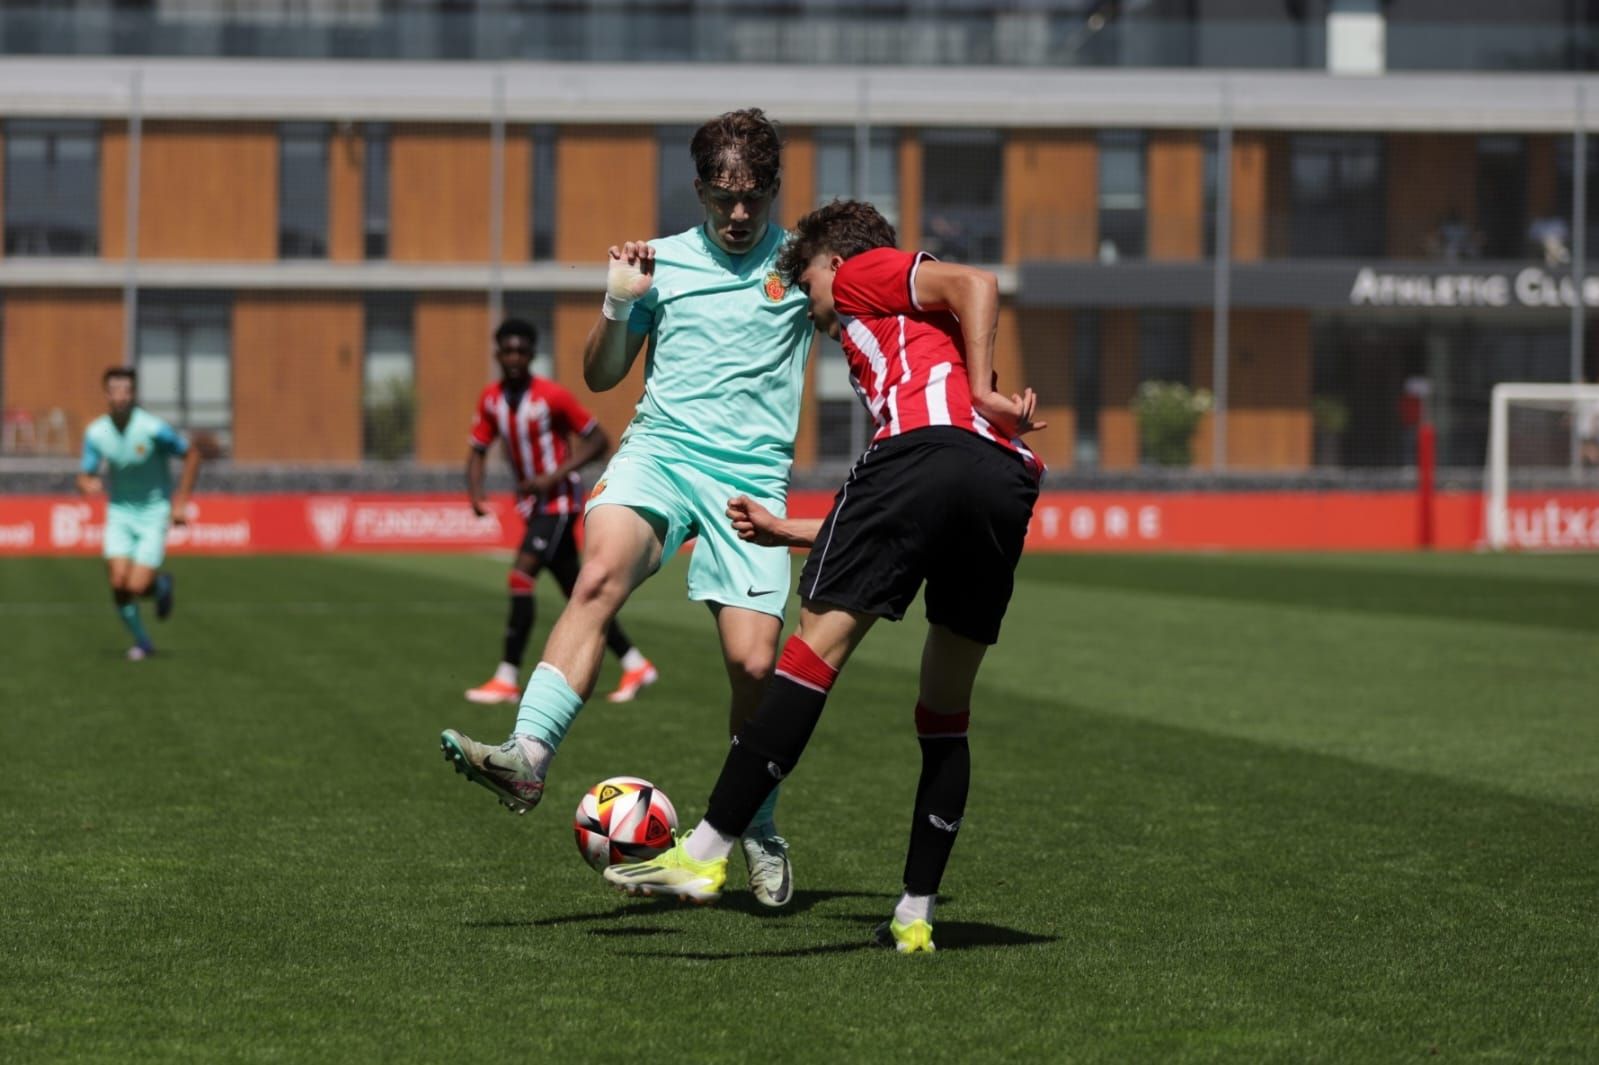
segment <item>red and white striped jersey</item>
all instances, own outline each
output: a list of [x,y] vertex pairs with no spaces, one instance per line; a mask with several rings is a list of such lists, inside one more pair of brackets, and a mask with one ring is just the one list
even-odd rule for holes
[[910,253],[885,246],[846,259],[834,276],[832,293],[841,328],[840,339],[849,364],[852,383],[878,426],[873,442],[929,426],[953,426],[965,429],[1016,453],[1037,476],[1043,472],[1043,462],[1017,438],[1006,438],[972,407],[963,340],[958,319],[951,311],[925,311],[915,300],[914,280],[918,266],[933,257],[924,252]]
[[[503,450],[518,482],[556,470],[570,455],[569,437],[573,435],[586,435],[598,422],[570,392],[548,379],[533,377],[513,408],[502,381],[489,385],[481,393],[470,435],[471,447],[483,452],[498,438],[503,442]],[[581,480],[575,470],[539,499],[519,494],[518,509],[525,513],[570,513],[582,508]]]

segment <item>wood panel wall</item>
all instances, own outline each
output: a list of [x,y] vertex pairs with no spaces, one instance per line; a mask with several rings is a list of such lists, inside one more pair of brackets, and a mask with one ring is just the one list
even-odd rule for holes
[[[1526,151],[1528,210],[1528,220],[1569,214],[1570,205],[1559,204],[1556,156],[1556,137],[1552,135],[1529,135],[1526,139]],[[1590,210],[1599,209],[1599,205],[1589,205]]]
[[1274,132],[1260,135],[1265,155],[1266,207],[1267,230],[1266,235],[1267,257],[1280,258],[1288,255],[1290,243],[1290,217],[1292,196],[1291,177],[1291,142],[1288,134]]
[[1091,259],[1097,245],[1097,150],[1093,132],[1073,130],[1009,130],[1003,147],[1004,247],[1007,262],[1014,263],[1031,259]]
[[106,409],[101,377],[106,368],[122,363],[123,311],[120,293],[114,291],[72,290],[13,290],[6,293],[3,320],[4,408],[25,411],[41,420],[57,407],[66,413],[71,453],[78,453],[84,428]]
[[1397,259],[1422,259],[1436,257],[1438,228],[1452,215],[1469,226],[1476,219],[1476,136],[1406,132],[1385,137],[1387,202],[1386,239],[1387,255]]
[[1164,261],[1197,261],[1203,257],[1205,205],[1204,198],[1204,146],[1198,131],[1151,132],[1146,144],[1146,210],[1149,259]]
[[364,180],[366,142],[364,132],[358,124],[336,124],[330,137],[329,148],[328,208],[329,226],[329,259],[336,262],[357,262],[365,259]]
[[1267,143],[1262,133],[1235,132],[1233,139],[1233,162],[1231,174],[1232,226],[1231,258],[1237,262],[1255,262],[1265,258],[1269,225]]
[[[1230,317],[1227,436],[1227,468],[1243,470],[1293,470],[1309,468],[1312,461],[1313,430],[1309,409],[1312,356],[1309,312],[1298,310],[1235,310]],[[1192,317],[1192,379],[1196,387],[1212,388],[1212,335],[1213,317],[1210,311],[1196,311]],[[1211,416],[1205,416],[1195,434],[1194,466],[1213,466],[1213,428]]]
[[504,145],[501,230],[501,258],[503,262],[527,262],[531,257],[532,160],[533,148],[530,130],[523,125],[508,128]]
[[1073,461],[1075,411],[1072,389],[1073,353],[1070,311],[1019,308],[1007,303],[1001,306],[999,328],[996,338],[996,360],[1000,369],[1000,388],[1007,393],[1020,392],[1023,387],[1032,387],[1038,396],[1038,416],[1049,424],[1047,429],[1027,436],[1025,442],[1053,468],[1067,468]]
[[490,190],[490,140],[487,126],[459,124],[396,124],[390,132],[390,259],[399,262],[485,262],[489,260]]
[[354,294],[240,292],[234,297],[232,325],[234,390],[233,453],[238,461],[353,462],[361,458],[364,315],[362,296]]
[[[608,246],[634,239],[647,239],[657,236],[657,145],[652,131],[645,127],[563,127],[557,149],[557,206],[556,259],[566,262],[603,264]],[[599,293],[591,300],[597,314]]]
[[486,297],[478,293],[429,293],[417,295],[413,324],[413,340],[416,365],[416,460],[426,464],[464,463],[471,420],[480,391],[491,378],[490,364],[485,355],[492,333]]
[[558,294],[552,316],[556,347],[556,379],[582,401],[606,429],[614,444],[632,418],[637,403],[643,392],[645,352],[641,352],[628,376],[614,388],[603,393],[594,393],[584,385],[582,367],[582,348],[589,331],[599,318],[601,294]]
[[[236,261],[268,260],[277,258],[278,180],[278,133],[274,124],[154,121],[144,124],[141,142],[138,252],[141,258]],[[123,195],[120,184],[114,196]]]
[[899,150],[899,198],[900,216],[897,232],[901,248],[909,250],[920,249],[922,238],[923,191],[923,153],[919,129],[903,128],[900,135]]
[[813,129],[807,127],[785,128],[780,216],[776,219],[783,227],[792,229],[802,217],[817,206],[816,177],[816,149]]

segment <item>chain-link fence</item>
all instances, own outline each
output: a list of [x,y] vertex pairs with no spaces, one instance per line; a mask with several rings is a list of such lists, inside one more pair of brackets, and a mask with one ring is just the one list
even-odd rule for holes
[[[788,219],[839,196],[872,200],[897,227],[905,245],[1000,272],[1005,302],[999,357],[1007,388],[1036,383],[1053,425],[1040,447],[1056,470],[1402,470],[1415,464],[1418,427],[1433,425],[1442,466],[1480,469],[1487,444],[1490,388],[1501,381],[1564,382],[1599,378],[1599,343],[1586,308],[1599,302],[1599,281],[1585,281],[1599,152],[1581,128],[1587,100],[1575,92],[1569,129],[1427,130],[1234,128],[1224,107],[1207,128],[998,128],[837,121],[790,126],[789,171],[773,215]],[[572,264],[561,260],[565,228],[606,226],[606,218],[561,215],[560,183],[583,179],[563,163],[572,126],[510,120],[498,81],[489,122],[299,121],[248,124],[271,168],[276,210],[210,242],[201,264],[265,259],[231,283],[173,280],[174,256],[148,205],[173,161],[220,168],[184,188],[231,180],[222,160],[170,148],[194,124],[164,119],[154,148],[132,84],[127,114],[98,120],[30,118],[3,122],[6,260],[100,259],[121,269],[124,360],[139,368],[145,405],[231,442],[242,386],[233,305],[259,283],[290,297],[274,268],[323,264],[385,269],[303,276],[304,291],[357,298],[358,456],[379,462],[423,459],[418,418],[430,401],[416,309],[431,291],[480,297],[488,314],[527,317],[540,328],[538,372],[558,375],[557,347],[581,344],[575,325],[555,312]],[[818,342],[810,455],[823,466],[850,461],[872,434],[835,343]],[[687,147],[691,126],[646,124],[628,164],[654,177],[652,215],[661,234],[688,228],[700,219]],[[6,453],[69,451],[82,424],[6,375]],[[487,335],[451,339],[471,373],[490,373]],[[445,241],[416,246],[414,218],[448,212]],[[7,345],[36,342],[7,306]],[[442,181],[475,212],[441,201]],[[515,272],[530,263],[551,264],[551,272]]]

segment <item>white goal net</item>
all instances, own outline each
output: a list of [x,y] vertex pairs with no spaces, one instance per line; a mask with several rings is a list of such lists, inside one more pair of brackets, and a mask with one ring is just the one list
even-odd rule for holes
[[1599,549],[1599,385],[1532,383],[1500,383],[1492,389],[1487,477],[1485,525],[1487,544],[1494,549]]

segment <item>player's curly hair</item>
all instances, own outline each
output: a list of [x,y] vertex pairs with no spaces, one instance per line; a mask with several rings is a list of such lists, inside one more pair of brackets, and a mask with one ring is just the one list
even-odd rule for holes
[[704,123],[694,134],[690,147],[697,175],[702,182],[713,182],[722,177],[747,174],[757,188],[768,188],[777,182],[781,168],[782,135],[778,127],[758,107],[724,113]]
[[537,328],[530,322],[524,319],[516,318],[507,318],[499,326],[493,335],[497,346],[503,346],[506,340],[513,337],[524,339],[530,349],[535,349],[537,345]]
[[794,285],[815,255],[825,253],[835,254],[844,259],[880,247],[894,247],[898,241],[895,229],[872,204],[861,201],[835,200],[803,216],[778,256],[776,268],[787,284]]

